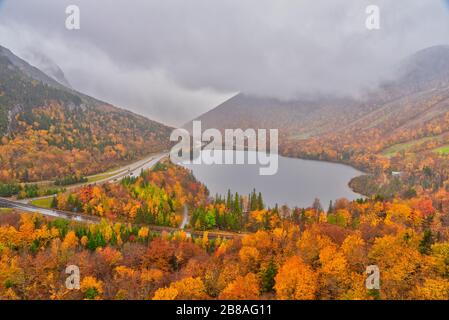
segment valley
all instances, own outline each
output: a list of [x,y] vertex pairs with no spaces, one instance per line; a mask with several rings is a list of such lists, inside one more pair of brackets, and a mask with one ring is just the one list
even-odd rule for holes
[[[434,47],[418,52],[406,61],[401,77],[359,97],[310,96],[290,101],[241,93],[200,117],[205,128],[230,129],[243,128],[266,129],[279,128],[280,171],[273,178],[261,176],[250,165],[226,167],[176,165],[167,158],[172,128],[82,94],[57,82],[4,48],[0,49],[0,191],[9,198],[0,200],[0,254],[0,299],[127,299],[177,300],[203,299],[375,300],[448,299],[449,223],[449,163],[447,157],[449,141],[449,48]],[[79,266],[82,277],[79,290],[68,290],[64,284],[64,270],[68,264]],[[381,290],[368,290],[365,286],[366,268],[375,264],[382,272]]]

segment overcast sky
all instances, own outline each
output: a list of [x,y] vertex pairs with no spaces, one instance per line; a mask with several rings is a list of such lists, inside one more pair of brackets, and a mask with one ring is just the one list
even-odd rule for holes
[[[0,0],[0,44],[25,57],[30,51],[42,53],[57,63],[64,71],[67,78],[76,89],[157,120],[174,125],[179,125],[212,108],[238,92],[243,92],[289,99],[317,92],[345,94],[355,93],[361,88],[375,85],[376,81],[402,58],[428,46],[449,43],[449,8],[442,0],[199,0]],[[65,28],[65,8],[70,4],[79,5],[81,12],[81,30],[71,32]],[[371,3],[381,8],[381,30],[370,31],[365,28],[366,8]]]

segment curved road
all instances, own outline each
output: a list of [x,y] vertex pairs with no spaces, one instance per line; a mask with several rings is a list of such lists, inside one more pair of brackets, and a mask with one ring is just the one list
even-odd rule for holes
[[15,209],[27,212],[34,213],[39,213],[45,216],[70,220],[87,223],[99,223],[101,219],[97,217],[81,214],[51,209],[46,209],[38,207],[28,204],[9,200],[4,198],[0,198],[0,207]]
[[[146,170],[151,168],[169,154],[165,153],[160,153],[162,154],[153,155],[147,158],[143,159],[131,164],[115,170],[108,173],[113,175],[108,177],[94,182],[90,182],[72,185],[64,187],[67,190],[71,190],[79,188],[83,186],[99,184],[104,184],[110,182],[117,182],[128,176],[139,176],[142,170]],[[35,200],[44,199],[55,196],[56,195],[47,195],[42,197],[30,198],[15,201],[18,203],[28,204]],[[48,182],[38,182],[35,184],[46,183]]]
[[77,188],[83,185],[96,184],[102,184],[110,182],[116,182],[128,176],[139,176],[142,170],[150,169],[160,161],[164,158],[168,156],[168,153],[160,153],[162,154],[153,155],[149,157],[129,165],[123,167],[112,172],[113,175],[104,179],[89,183],[75,185],[68,188]]
[[[43,215],[51,217],[62,218],[76,221],[90,223],[97,223],[101,220],[96,217],[83,214],[79,214],[75,213],[37,207],[30,204],[30,202],[34,200],[52,197],[53,195],[36,198],[30,198],[21,200],[13,201],[12,200],[0,197],[0,207],[4,207],[11,208],[33,213],[40,213]],[[169,154],[165,153],[161,153],[138,161],[134,163],[113,171],[112,176],[95,182],[74,185],[66,188],[67,190],[79,188],[83,186],[94,184],[102,184],[110,182],[117,182],[128,176],[139,176],[142,170],[146,170],[151,168]]]
[[[41,208],[22,201],[15,201],[3,198],[0,197],[0,207],[15,209],[31,213],[38,213],[48,217],[59,218],[85,223],[99,223],[101,218],[80,213],[69,212],[58,210]],[[92,183],[80,184],[69,188],[78,188],[84,185],[95,184],[100,184],[110,182],[116,182],[128,176],[138,176],[142,170],[146,170],[151,168],[168,155],[164,153],[140,161],[126,167],[125,170],[115,171],[119,173],[106,179]],[[164,227],[158,226],[148,226],[152,231],[159,232],[173,232],[181,230],[185,230],[188,236],[202,237],[206,232],[186,230],[185,228],[189,221],[188,205],[184,205],[183,219],[179,228]],[[241,237],[245,234],[224,232],[219,231],[207,232],[209,239],[223,238],[230,239]],[[25,199],[25,201],[29,201],[31,199]]]
[[[0,198],[0,207],[15,209],[31,213],[38,213],[49,217],[66,219],[69,220],[84,223],[91,223],[96,224],[100,222],[101,218],[84,214],[51,209],[40,208],[32,205],[9,200],[8,199]],[[201,231],[184,230],[188,236],[203,237],[206,232],[209,239],[223,238],[228,239],[243,237],[246,233],[235,233],[216,231],[207,232]],[[179,228],[156,226],[148,226],[153,232],[167,232],[169,233],[183,230],[184,225]],[[186,207],[185,207],[183,224],[186,218],[188,219],[188,212]]]

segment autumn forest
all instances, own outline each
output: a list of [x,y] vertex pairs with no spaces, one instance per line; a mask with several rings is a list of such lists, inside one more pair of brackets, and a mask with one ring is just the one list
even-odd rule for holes
[[[257,186],[240,193],[230,189],[225,194],[212,194],[205,183],[196,178],[192,171],[171,161],[168,153],[174,142],[169,140],[173,128],[81,93],[32,66],[5,48],[0,47],[0,300],[417,300],[449,300],[449,46],[438,46],[419,51],[408,59],[401,75],[355,97],[320,96],[289,101],[240,93],[198,118],[209,128],[279,128],[279,152],[282,156],[344,164],[364,172],[346,183],[360,198],[353,200],[339,198],[323,204],[318,196],[305,207],[267,204]],[[370,265],[380,271],[379,288],[367,286],[367,269]],[[66,285],[68,265],[80,269],[77,288]]]

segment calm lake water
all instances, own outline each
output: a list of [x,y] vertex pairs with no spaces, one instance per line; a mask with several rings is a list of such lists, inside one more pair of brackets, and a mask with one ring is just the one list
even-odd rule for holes
[[[315,198],[320,198],[323,208],[327,209],[330,200],[335,200],[342,197],[352,200],[363,197],[355,193],[349,188],[348,184],[351,179],[364,173],[345,165],[326,162],[288,158],[279,156],[279,165],[277,173],[271,176],[259,176],[260,165],[247,164],[241,165],[232,165],[180,164],[192,171],[196,178],[207,186],[212,196],[219,194],[226,195],[228,188],[234,193],[248,195],[255,187],[258,192],[262,192],[266,205],[273,207],[277,203],[281,205],[286,204],[290,206],[306,207],[311,206]],[[236,151],[244,154],[246,160],[250,151]],[[202,157],[209,157],[210,152],[204,151]]]

